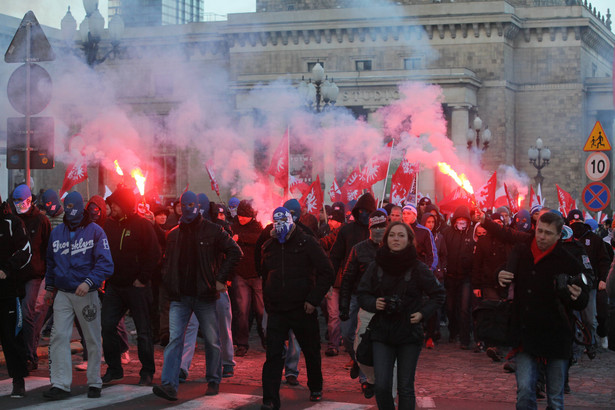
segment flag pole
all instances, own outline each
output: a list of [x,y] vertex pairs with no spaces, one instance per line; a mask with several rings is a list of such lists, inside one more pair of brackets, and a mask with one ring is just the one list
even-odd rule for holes
[[386,190],[388,177],[388,173],[389,173],[392,156],[392,154],[394,146],[394,139],[392,139],[391,142],[391,147],[389,155],[389,158],[387,166],[387,170],[385,176],[382,197],[380,203],[380,207],[382,207],[383,206],[383,202],[386,194]]
[[284,190],[284,200],[286,201],[289,199],[290,195],[290,175],[291,177],[290,168],[290,136],[289,127],[287,124],[287,132],[286,132],[288,136],[287,141],[287,157],[288,161],[287,166],[287,185],[285,189]]

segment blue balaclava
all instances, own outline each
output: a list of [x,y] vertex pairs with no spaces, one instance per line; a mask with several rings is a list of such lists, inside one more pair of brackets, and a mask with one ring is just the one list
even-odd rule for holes
[[65,219],[68,224],[70,229],[74,229],[82,222],[84,215],[84,202],[82,197],[79,192],[73,191],[66,196],[64,200],[65,215]]
[[101,212],[103,212],[96,203],[92,202],[88,207],[87,210],[90,216],[90,218],[92,222],[96,222],[100,219],[101,215]]
[[291,214],[294,222],[296,223],[299,219],[301,215],[301,206],[297,199],[293,198],[285,202],[283,205]]
[[274,210],[273,215],[273,223],[277,238],[280,243],[285,243],[287,238],[288,233],[290,232],[294,223],[293,218],[290,212],[287,208],[283,207],[279,207]]
[[199,208],[199,212],[204,218],[209,219],[210,211],[210,201],[206,194],[202,193],[197,194],[197,199]]
[[192,222],[196,219],[199,214],[199,208],[197,196],[194,192],[190,191],[185,191],[182,195],[180,199],[182,214],[180,220],[180,222],[188,224]]
[[42,197],[42,203],[46,213],[49,217],[54,217],[61,214],[63,212],[63,208],[60,201],[58,195],[55,190],[50,189],[45,191]]
[[237,215],[237,208],[240,202],[239,198],[233,197],[231,198],[230,198],[228,203],[229,211],[232,217],[238,216]]
[[531,218],[530,213],[526,210],[520,210],[515,216],[514,221],[515,227],[518,231],[525,232],[529,232],[531,229]]
[[23,184],[15,188],[13,195],[13,202],[15,207],[18,214],[22,214],[26,213],[30,210],[31,206],[32,198],[32,194],[30,189],[27,185]]

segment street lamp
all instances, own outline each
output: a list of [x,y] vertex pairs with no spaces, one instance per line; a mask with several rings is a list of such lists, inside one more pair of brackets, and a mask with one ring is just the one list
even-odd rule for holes
[[[486,124],[485,129],[481,131],[483,123],[482,119],[477,114],[474,119],[473,123],[468,129],[466,136],[467,142],[467,147],[470,151],[474,142],[477,149],[486,150],[488,147],[491,140],[492,135]],[[480,146],[481,140],[483,144],[482,149]]]
[[541,185],[544,179],[541,173],[541,169],[548,165],[551,155],[551,150],[547,147],[543,147],[543,142],[541,138],[536,139],[536,144],[528,149],[528,155],[529,161],[537,170],[537,174],[535,180],[537,185]]
[[303,76],[299,88],[300,95],[303,97],[307,106],[313,109],[317,112],[320,112],[328,106],[333,106],[335,103],[339,93],[339,89],[332,79],[330,82],[325,74],[324,69],[320,63],[316,63],[312,69],[312,79],[309,79],[307,84]]

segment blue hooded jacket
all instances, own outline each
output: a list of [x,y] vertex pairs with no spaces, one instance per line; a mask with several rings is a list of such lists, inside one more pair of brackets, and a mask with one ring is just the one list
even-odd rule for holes
[[107,237],[103,229],[95,223],[90,222],[85,225],[80,225],[73,232],[73,238],[68,227],[63,222],[51,232],[47,254],[46,289],[51,290],[57,289],[73,293],[79,285],[84,282],[90,286],[90,291],[96,291],[107,278],[113,274],[114,266]]

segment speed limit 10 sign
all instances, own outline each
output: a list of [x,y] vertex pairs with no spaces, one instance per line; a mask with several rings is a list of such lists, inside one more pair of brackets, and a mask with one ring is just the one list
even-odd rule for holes
[[585,168],[586,174],[589,179],[593,181],[599,181],[605,178],[610,170],[610,162],[607,156],[602,152],[592,152],[588,157],[585,164]]

